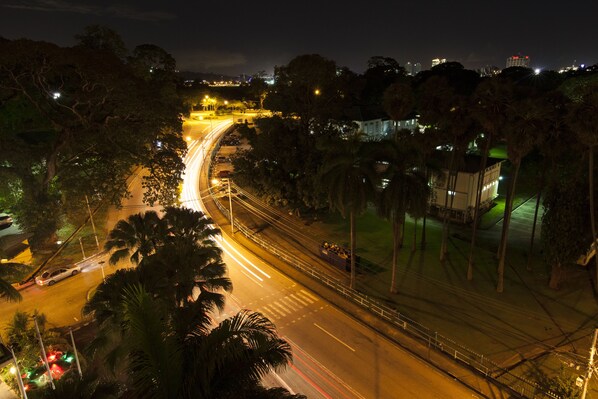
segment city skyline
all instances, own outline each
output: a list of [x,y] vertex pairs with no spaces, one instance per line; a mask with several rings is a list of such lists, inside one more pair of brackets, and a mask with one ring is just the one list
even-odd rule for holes
[[439,58],[460,62],[467,68],[474,69],[490,65],[504,67],[506,58],[519,53],[531,56],[531,67],[556,70],[574,63],[590,65],[598,62],[598,49],[594,44],[598,36],[592,26],[592,17],[598,14],[598,3],[578,0],[568,3],[568,7],[531,1],[524,3],[512,1],[477,3],[467,0],[455,5],[434,0],[389,4],[376,0],[366,8],[353,6],[334,0],[326,3],[278,4],[269,0],[250,5],[237,1],[198,5],[176,1],[166,4],[156,0],[144,2],[125,0],[118,3],[108,3],[97,0],[79,1],[45,0],[6,0],[0,6],[1,36],[10,39],[24,38],[49,41],[62,46],[75,45],[74,35],[81,33],[85,26],[96,24],[106,26],[118,32],[130,49],[139,44],[149,43],[158,45],[173,55],[180,70],[229,74],[252,73],[262,70],[271,73],[274,65],[283,65],[299,54],[317,53],[357,72],[364,72],[369,57],[378,55],[395,58],[401,65],[420,62],[423,69],[430,68],[432,59]]

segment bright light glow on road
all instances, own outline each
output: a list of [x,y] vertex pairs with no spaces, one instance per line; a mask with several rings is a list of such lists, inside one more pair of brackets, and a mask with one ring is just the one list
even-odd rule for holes
[[[189,208],[206,213],[205,208],[201,200],[202,195],[199,190],[199,182],[201,170],[207,152],[213,144],[216,138],[220,136],[232,123],[230,120],[222,121],[215,125],[213,130],[200,142],[196,141],[189,143],[188,152],[185,161],[186,168],[183,180],[183,187],[181,195],[181,201]],[[225,240],[223,233],[220,245],[224,252],[241,266],[245,270],[244,274],[248,275],[255,283],[263,282],[263,278],[271,278],[271,276],[265,272],[243,255]]]

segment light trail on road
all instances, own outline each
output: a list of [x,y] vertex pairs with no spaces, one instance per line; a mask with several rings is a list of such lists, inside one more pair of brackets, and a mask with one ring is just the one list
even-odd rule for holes
[[[472,392],[400,348],[394,343],[335,308],[318,296],[284,275],[230,239],[227,228],[217,240],[223,251],[223,259],[228,266],[229,276],[234,283],[235,295],[229,294],[223,313],[214,316],[217,321],[232,316],[242,309],[249,309],[262,313],[274,323],[281,337],[292,346],[294,362],[285,370],[265,378],[264,383],[270,386],[283,386],[291,392],[298,392],[310,398],[369,399],[390,399],[406,397],[461,398],[472,397]],[[207,214],[207,210],[201,199],[209,197],[205,189],[203,194],[199,188],[199,181],[204,172],[203,165],[215,141],[230,125],[230,120],[213,125],[214,129],[202,139],[188,141],[188,153],[185,160],[186,168],[181,196],[181,202],[190,208]],[[318,354],[318,360],[310,354]]]

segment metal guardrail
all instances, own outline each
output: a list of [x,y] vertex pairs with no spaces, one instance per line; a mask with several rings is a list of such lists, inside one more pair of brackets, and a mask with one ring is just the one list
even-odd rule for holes
[[[561,399],[555,393],[543,390],[536,382],[520,377],[503,368],[488,358],[419,323],[396,310],[373,298],[349,287],[340,281],[331,277],[308,263],[278,247],[247,227],[237,219],[231,222],[238,231],[268,252],[275,255],[296,269],[312,278],[375,315],[407,333],[429,347],[443,353],[456,362],[467,365],[486,377],[509,389],[524,398],[535,399],[540,398]],[[216,205],[230,222],[230,216],[229,210],[219,202],[210,186],[210,194]],[[215,155],[220,146],[220,140],[218,140],[211,154],[207,175],[211,176]]]

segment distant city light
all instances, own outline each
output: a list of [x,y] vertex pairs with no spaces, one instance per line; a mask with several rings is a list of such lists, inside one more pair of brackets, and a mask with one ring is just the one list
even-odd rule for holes
[[52,98],[55,99],[57,99],[61,97],[61,93],[59,92],[53,92],[52,94]]

